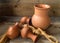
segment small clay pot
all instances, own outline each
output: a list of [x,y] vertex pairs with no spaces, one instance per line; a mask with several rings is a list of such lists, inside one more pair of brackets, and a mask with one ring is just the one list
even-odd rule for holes
[[27,24],[25,24],[21,31],[21,34],[22,38],[26,38],[27,36],[27,34],[29,30],[29,28]]
[[33,16],[32,17],[32,25],[37,28],[39,28],[39,27],[43,29],[45,29],[50,25],[51,21],[49,16],[48,16],[51,6],[46,4],[36,4],[34,7],[35,11]]
[[9,27],[7,33],[7,37],[11,39],[16,39],[14,38],[18,37],[19,33],[18,23],[15,23],[15,25]]
[[28,17],[22,17],[20,21],[20,23],[25,24],[27,23],[28,25],[29,23],[30,18]]
[[35,42],[37,38],[37,35],[34,35],[29,29],[28,25],[26,25],[28,24],[24,25],[23,29],[21,30],[21,34],[22,38],[28,38],[32,39],[33,42]]

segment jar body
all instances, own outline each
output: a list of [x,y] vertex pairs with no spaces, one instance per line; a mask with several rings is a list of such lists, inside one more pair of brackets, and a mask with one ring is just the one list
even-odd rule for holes
[[[48,5],[42,4],[38,4],[34,6],[35,10],[35,12],[33,16],[32,17],[32,25],[37,28],[39,28],[39,27],[43,29],[46,29],[50,24],[50,19],[48,15],[49,11],[49,8],[45,7]],[[42,6],[43,5],[45,6]]]

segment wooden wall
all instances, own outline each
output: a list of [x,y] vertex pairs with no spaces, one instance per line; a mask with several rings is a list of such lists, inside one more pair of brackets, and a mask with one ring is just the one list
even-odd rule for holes
[[19,2],[17,7],[14,7],[15,3],[16,5],[17,0],[4,0],[6,1],[2,0],[4,1],[0,0],[0,15],[2,16],[6,15],[4,16],[8,15],[6,16],[12,16],[10,15],[15,16],[13,15],[22,16],[32,16],[34,13],[34,6],[33,8],[34,4],[38,3],[42,3],[51,5],[52,10],[51,10],[49,15],[52,16],[60,16],[60,0],[20,0],[20,2]]

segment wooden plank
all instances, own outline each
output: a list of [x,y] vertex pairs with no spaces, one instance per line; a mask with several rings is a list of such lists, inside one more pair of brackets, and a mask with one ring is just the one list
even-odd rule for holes
[[[60,43],[60,17],[51,17],[52,22],[50,23],[52,24],[51,27],[50,27],[45,31],[49,32],[47,33],[52,35],[55,36],[59,41],[59,43]],[[0,24],[0,35],[4,33],[8,28],[8,27],[13,25],[15,22],[19,21],[21,17],[16,17],[18,16],[12,17],[14,16],[10,17],[6,17],[10,19],[9,20],[3,24]],[[13,40],[10,40],[10,43],[33,43],[31,39],[25,39],[21,38],[21,36]],[[39,43],[50,43],[48,40],[43,37],[40,37],[38,41],[36,42]]]

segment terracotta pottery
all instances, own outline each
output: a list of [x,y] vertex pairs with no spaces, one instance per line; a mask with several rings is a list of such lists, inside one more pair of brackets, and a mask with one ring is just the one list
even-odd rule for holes
[[39,36],[32,34],[30,31],[27,35],[27,38],[33,39],[31,40],[35,43],[37,41],[37,37]]
[[35,42],[37,38],[37,35],[34,35],[29,29],[28,25],[24,25],[24,27],[21,31],[21,34],[22,38],[28,38],[32,39],[33,42]]
[[30,18],[27,18],[26,23],[29,24],[30,24]]
[[45,29],[50,25],[50,21],[51,21],[48,15],[49,13],[50,7],[51,9],[50,5],[44,4],[36,4],[34,7],[35,11],[34,15],[32,17],[32,25],[37,28],[39,27],[43,29]]
[[26,17],[22,17],[20,21],[20,23],[25,24],[27,23],[28,25],[29,23],[30,18],[25,16]]
[[21,28],[22,30],[22,26],[23,24],[19,22],[18,26],[20,30]]
[[9,27],[7,33],[7,37],[11,39],[16,39],[14,38],[18,37],[19,33],[18,23],[15,23],[15,25]]
[[21,34],[22,38],[26,38],[27,36],[27,32],[28,34],[29,28],[27,24],[25,25],[24,26],[21,31]]

